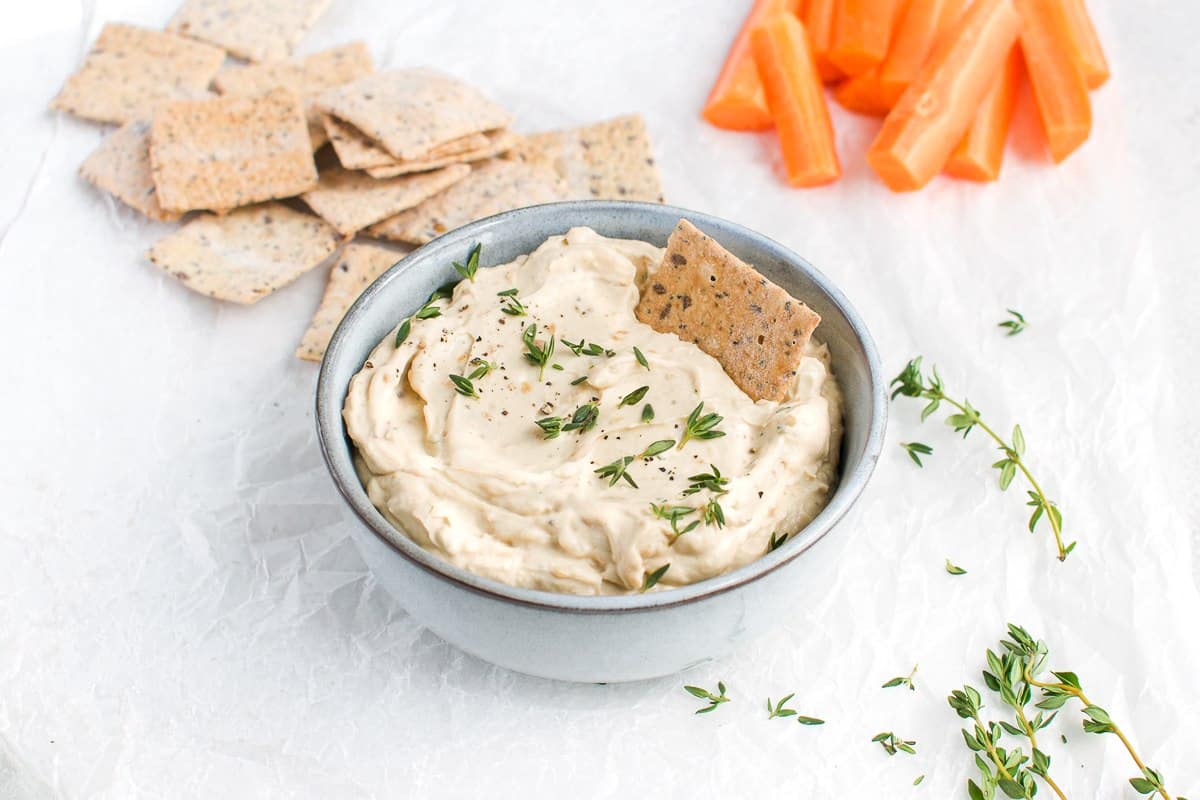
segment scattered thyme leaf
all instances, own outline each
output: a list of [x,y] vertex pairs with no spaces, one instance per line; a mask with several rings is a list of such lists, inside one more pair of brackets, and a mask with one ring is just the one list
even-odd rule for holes
[[920,457],[922,455],[930,455],[934,452],[931,446],[918,442],[907,443],[901,442],[900,446],[907,451],[910,458],[916,463],[918,467],[924,467]]
[[926,775],[922,774],[917,776],[914,780],[912,784],[914,786],[920,785],[923,781]]
[[666,563],[655,570],[645,575],[641,591],[644,593],[657,584],[670,568],[670,564]]
[[450,374],[449,378],[458,393],[478,400],[479,396],[471,379],[457,374]]
[[535,424],[543,431],[544,439],[553,439],[558,437],[562,429],[562,418],[558,416],[553,416],[537,420]]
[[518,290],[515,288],[511,288],[497,293],[498,297],[502,298],[502,304],[501,311],[506,314],[512,316],[525,316],[528,311],[518,298]]
[[471,380],[476,380],[485,376],[494,370],[498,369],[498,365],[494,362],[487,361],[481,358],[473,358],[470,363],[478,366],[466,377]]
[[967,574],[968,571],[954,564],[947,558],[945,562],[945,571],[951,575],[962,575]]
[[767,552],[772,552],[784,544],[789,539],[789,534],[785,533],[782,537],[778,537],[777,533],[772,532]]
[[577,430],[581,433],[585,433],[595,427],[599,413],[599,408],[593,403],[585,403],[577,408],[574,412],[569,422],[563,425],[561,429],[564,433]]
[[617,482],[623,479],[634,488],[638,488],[637,484],[627,471],[628,466],[633,462],[634,456],[623,456],[611,463],[596,469],[594,471],[601,479],[608,478],[610,487],[615,486]]
[[644,423],[649,423],[654,419],[655,413],[652,404],[645,404],[641,413],[641,421]]
[[1006,336],[1014,336],[1025,330],[1027,326],[1027,322],[1024,316],[1019,312],[1012,309],[1006,309],[1008,313],[1012,318],[998,323],[998,327],[1007,329]]
[[684,686],[683,689],[696,698],[708,701],[709,705],[703,707],[695,712],[695,714],[707,713],[713,711],[720,705],[730,701],[727,692],[725,684],[719,681],[717,685],[718,689],[717,693],[711,692],[701,687],[693,686]]
[[728,493],[726,487],[730,479],[723,476],[718,468],[710,463],[711,472],[693,475],[688,478],[689,486],[682,494],[688,496],[706,490],[718,495]]
[[456,272],[464,279],[474,282],[478,268],[482,245],[477,242],[470,251],[465,265],[457,262],[452,262],[452,265]]
[[544,370],[549,363],[553,355],[555,347],[555,336],[551,335],[545,344],[540,345],[536,342],[537,332],[537,323],[532,323],[523,330],[522,339],[526,349],[525,358],[539,368],[539,381],[544,380]]
[[650,444],[637,458],[642,459],[650,459],[670,450],[675,446],[675,440],[659,440]]
[[407,339],[411,331],[412,318],[407,318],[399,325],[394,342],[394,346],[397,348]]
[[640,365],[649,370],[650,368],[647,358],[637,346],[633,346],[633,350],[635,358]]
[[571,385],[579,385],[587,380],[587,376],[585,375],[577,378],[571,381]]
[[791,693],[782,698],[773,705],[771,700],[768,696],[766,706],[769,715],[767,719],[772,719],[778,717],[784,717],[797,716],[798,712],[785,706],[795,695],[795,693]]
[[685,444],[692,439],[701,440],[709,440],[725,436],[725,432],[715,428],[724,419],[721,415],[714,413],[703,415],[704,404],[703,400],[695,407],[686,420],[684,433],[679,441],[678,447],[682,449]]
[[809,726],[817,726],[825,724],[825,720],[814,717],[801,715],[797,717],[797,722],[802,725]]
[[649,386],[642,386],[622,397],[617,407],[622,407],[628,405],[635,405],[643,399],[649,390]]
[[872,742],[879,743],[889,756],[893,756],[900,752],[911,754],[915,754],[917,742],[914,740],[905,740],[898,737],[892,732],[884,732],[878,734],[872,738]]
[[893,678],[884,683],[881,688],[892,688],[900,686],[907,686],[911,691],[915,691],[914,677],[918,669],[918,665],[914,665],[912,671],[906,676],[902,676]]

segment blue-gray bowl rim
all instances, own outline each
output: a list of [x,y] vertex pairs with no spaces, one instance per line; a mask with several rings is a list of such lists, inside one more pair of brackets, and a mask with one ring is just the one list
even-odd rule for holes
[[[739,588],[791,563],[822,538],[848,513],[863,491],[882,452],[887,418],[887,389],[877,348],[862,318],[836,285],[804,258],[770,238],[744,226],[710,214],[664,204],[629,201],[583,200],[534,205],[485,217],[448,232],[409,253],[368,286],[351,306],[330,339],[320,368],[316,394],[316,425],[323,459],[340,494],[363,523],[398,555],[438,578],[494,599],[549,611],[600,614],[653,611],[703,600]],[[801,271],[836,306],[849,323],[867,360],[871,406],[869,427],[862,458],[851,473],[841,473],[838,487],[826,507],[784,545],[747,565],[715,577],[664,591],[637,594],[593,596],[565,594],[517,587],[474,574],[422,549],[381,515],[369,499],[355,470],[341,412],[348,386],[334,385],[331,363],[343,357],[345,335],[384,288],[426,253],[455,241],[470,243],[476,230],[507,223],[517,225],[542,213],[552,218],[557,211],[582,209],[593,212],[649,213],[678,219],[686,218],[702,229],[710,226],[732,228],[764,249],[773,251]],[[547,229],[546,238],[562,231]]]

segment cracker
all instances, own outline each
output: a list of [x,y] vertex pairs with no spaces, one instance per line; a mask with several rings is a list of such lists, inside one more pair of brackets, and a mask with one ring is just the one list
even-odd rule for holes
[[329,7],[333,0],[185,0],[168,25],[168,30],[218,45],[233,55],[252,61],[286,59],[304,34]]
[[683,219],[671,234],[661,266],[648,279],[635,313],[638,319],[661,332],[675,334],[717,359],[735,384],[755,400],[783,401],[796,376],[798,367],[811,334],[820,322],[820,316]]
[[214,86],[223,94],[255,95],[281,87],[290,88],[306,101],[309,133],[314,152],[329,140],[319,112],[308,102],[312,96],[325,90],[354,80],[373,71],[374,67],[369,51],[363,42],[359,41],[325,50],[306,57],[285,61],[274,61],[224,69],[214,78]]
[[149,157],[149,122],[135,121],[127,123],[109,136],[81,165],[80,174],[85,180],[134,209],[153,219],[164,221],[179,220],[180,213],[164,210],[159,203],[152,176]]
[[511,116],[475,89],[449,76],[428,68],[379,71],[346,85],[327,90],[317,98],[316,105],[320,110],[349,124],[391,154],[395,160],[413,160],[424,156],[441,144],[476,133],[509,126]]
[[483,145],[476,149],[441,157],[432,157],[410,161],[396,162],[390,166],[367,168],[366,172],[374,178],[384,178],[432,169],[456,163],[467,163],[481,160],[499,155],[511,149],[521,141],[521,137],[509,130],[505,129],[491,132],[487,135],[479,135],[483,140]]
[[[446,142],[436,147],[420,159],[413,161],[400,161],[348,123],[326,114],[320,114],[322,124],[340,162],[344,168],[366,170],[375,169],[391,171],[385,178],[432,167],[424,166],[435,159],[442,162],[436,166],[464,162],[467,158],[455,158],[456,156],[486,149],[492,140],[484,133],[476,133]],[[407,167],[414,164],[421,165],[415,169]]]
[[447,231],[483,217],[524,206],[571,198],[568,187],[551,164],[535,160],[512,160],[503,158],[490,160],[476,166],[466,178],[416,207],[367,228],[367,235],[390,240],[420,244],[427,242]]
[[661,181],[644,121],[640,115],[628,115],[585,126],[528,136],[518,152],[553,159],[577,199],[618,199],[663,202]]
[[51,107],[91,120],[121,124],[139,119],[148,119],[157,105],[168,100],[202,96],[225,58],[224,52],[218,48],[169,33],[118,23],[106,23],[79,71],[68,78],[59,94],[51,102]]
[[224,210],[274,198],[295,196],[314,187],[318,179],[301,99],[290,89],[280,88],[259,96],[223,96],[211,100],[171,102],[159,108],[152,122],[150,153],[154,179],[162,207],[174,211],[197,209]]
[[320,218],[294,210],[280,203],[269,203],[237,210],[222,216],[206,214],[197,217],[155,244],[147,254],[149,260],[196,292],[219,299],[246,304],[253,303],[289,284],[332,254],[342,241],[342,237]]
[[364,173],[349,171],[336,167],[323,171],[317,187],[301,196],[312,209],[341,233],[348,236],[374,223],[411,208],[442,191],[466,177],[472,169],[467,164],[456,164],[439,170],[381,180],[377,180]]
[[349,308],[367,286],[389,268],[403,258],[405,253],[381,245],[370,243],[351,243],[346,246],[338,260],[332,267],[322,300],[295,354],[300,358],[312,361],[321,361],[334,331]]

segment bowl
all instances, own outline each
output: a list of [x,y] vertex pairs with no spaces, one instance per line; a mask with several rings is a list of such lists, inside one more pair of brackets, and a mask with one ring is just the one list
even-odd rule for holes
[[[671,206],[636,202],[580,201],[533,206],[488,217],[448,233],[406,256],[367,288],[349,310],[332,337],[322,363],[316,393],[316,421],[321,449],[334,483],[360,521],[352,534],[367,564],[379,581],[417,621],[456,647],[492,663],[527,674],[569,681],[607,683],[660,677],[726,654],[786,616],[805,587],[803,554],[837,526],[863,491],[882,449],[887,413],[886,387],[876,348],[862,320],[837,288],[802,257],[768,238],[724,219]],[[840,483],[827,505],[805,528],[776,550],[743,567],[687,586],[643,594],[611,596],[574,596],[515,587],[469,573],[423,550],[384,518],[373,506],[353,466],[353,450],[341,413],[349,381],[396,322],[417,310],[433,290],[456,278],[451,263],[477,242],[483,245],[483,265],[504,264],[575,226],[587,226],[608,237],[640,239],[662,247],[680,218],[686,218],[822,316],[818,335],[828,346],[845,401]]]

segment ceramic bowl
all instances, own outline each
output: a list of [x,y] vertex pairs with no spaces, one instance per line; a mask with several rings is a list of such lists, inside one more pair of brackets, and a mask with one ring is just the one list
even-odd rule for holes
[[[784,616],[806,585],[804,553],[837,526],[862,492],[880,454],[886,422],[886,389],[876,348],[864,324],[842,293],[807,261],[781,245],[742,226],[709,215],[664,205],[631,202],[581,201],[528,207],[486,218],[453,231],[409,254],[366,289],[344,317],[326,351],[317,386],[316,417],[320,444],[333,481],[362,524],[352,526],[359,549],[378,580],[415,619],[448,642],[477,657],[526,674],[578,682],[618,682],[659,677],[726,654]],[[825,509],[785,545],[740,569],[684,587],[627,596],[573,596],[514,587],[464,571],[421,549],[375,510],[354,470],[352,446],[340,415],[349,382],[375,346],[399,320],[415,311],[433,290],[456,277],[450,264],[477,242],[483,244],[483,266],[506,263],[575,226],[589,226],[605,236],[645,240],[662,247],[680,218],[686,218],[821,315],[818,337],[831,348],[833,368],[846,398],[840,483]]]

